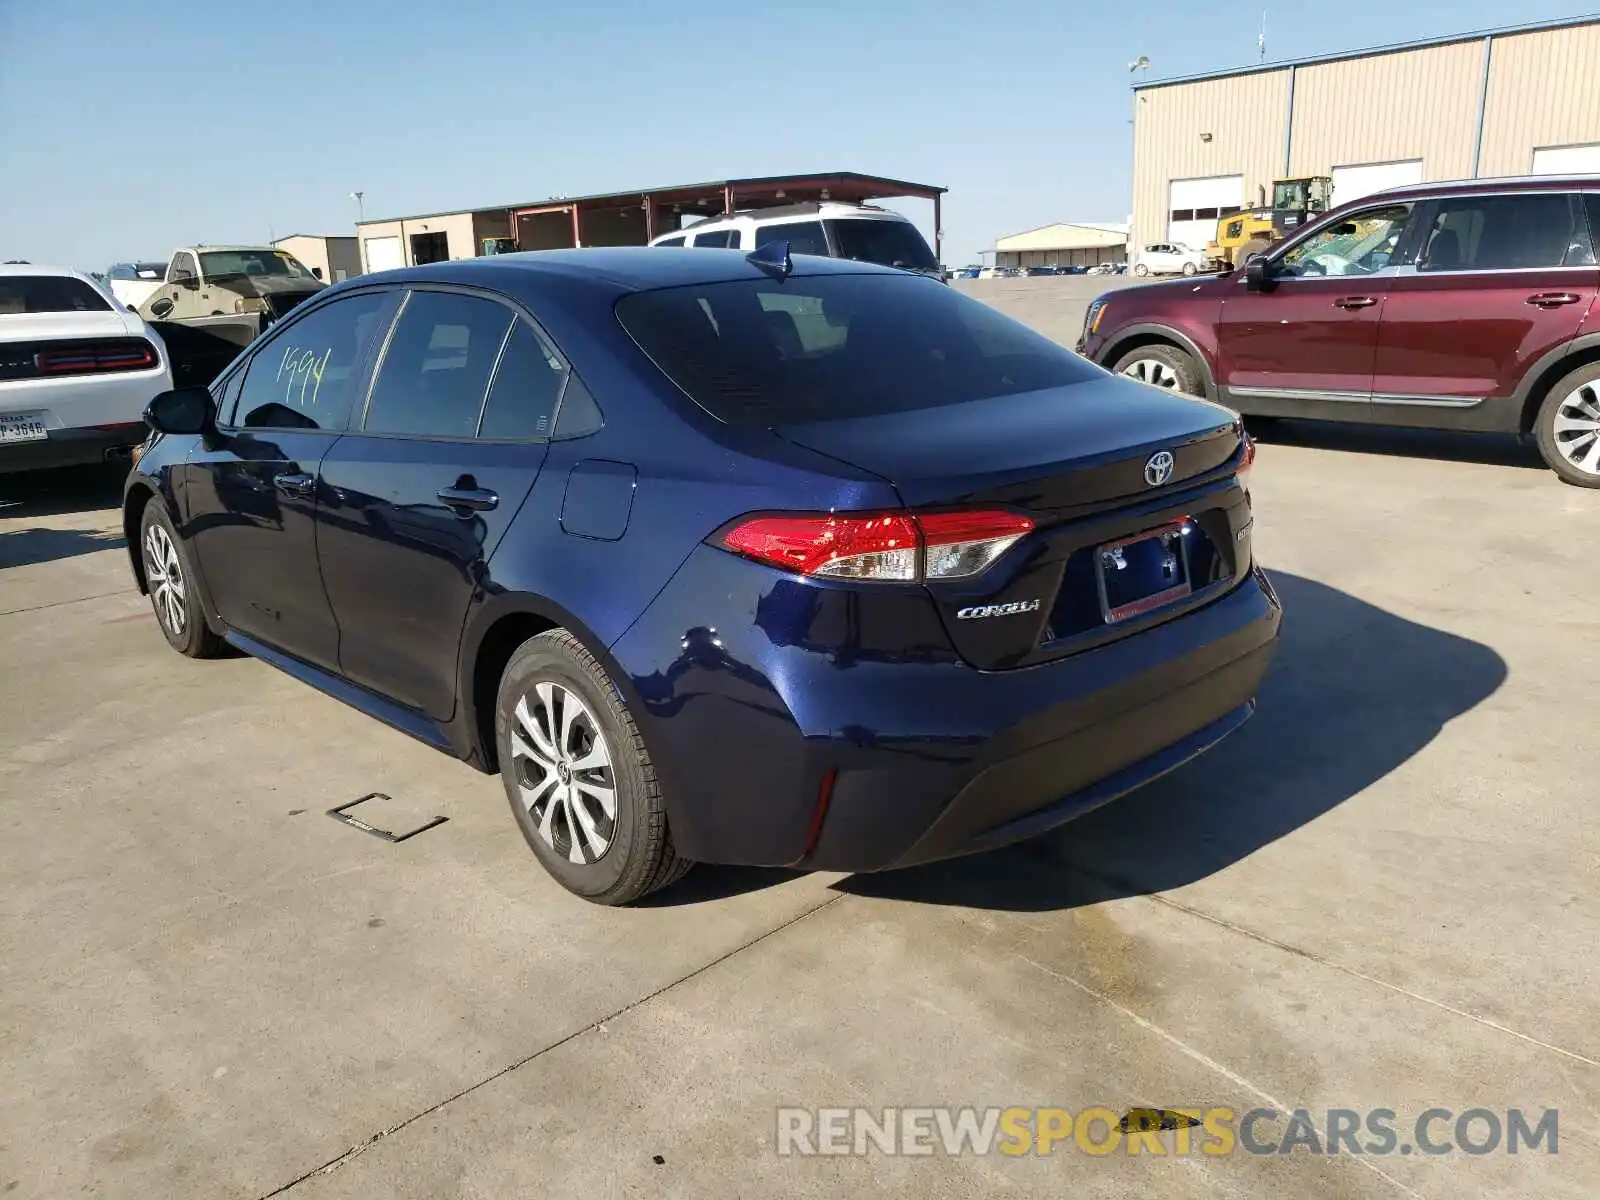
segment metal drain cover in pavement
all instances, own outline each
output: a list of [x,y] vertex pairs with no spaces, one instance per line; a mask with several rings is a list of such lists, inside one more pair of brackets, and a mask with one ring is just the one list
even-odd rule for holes
[[448,818],[439,814],[402,834],[377,827],[352,815],[347,811],[370,801],[393,801],[387,794],[373,792],[342,805],[327,810],[327,815],[349,826],[391,843],[399,843],[446,822]]

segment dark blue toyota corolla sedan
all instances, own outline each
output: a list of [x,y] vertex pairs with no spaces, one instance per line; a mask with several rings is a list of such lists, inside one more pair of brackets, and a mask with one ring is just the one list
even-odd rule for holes
[[675,879],[694,861],[873,871],[991,847],[1044,831],[1167,771],[1215,743],[1247,719],[1279,627],[1280,604],[1250,553],[1249,441],[1227,409],[1116,377],[931,278],[768,248],[747,258],[734,251],[617,249],[500,256],[366,276],[327,289],[259,337],[210,387],[160,395],[146,415],[153,432],[126,486],[125,522],[135,575],[173,648],[199,658],[233,645],[484,771],[499,771],[521,832],[547,870],[575,894],[622,904]]

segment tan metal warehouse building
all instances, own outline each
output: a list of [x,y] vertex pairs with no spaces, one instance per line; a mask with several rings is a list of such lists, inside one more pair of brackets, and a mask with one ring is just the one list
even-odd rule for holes
[[1410,182],[1537,173],[1600,172],[1600,18],[1590,16],[1147,83],[1134,87],[1134,183],[1132,247],[1177,241],[1201,248],[1215,234],[1217,217],[1270,200],[1274,179],[1320,175],[1332,176],[1334,204]]
[[1062,266],[1090,266],[1108,262],[1124,263],[1127,259],[1127,226],[1122,224],[1059,223],[999,238],[994,249],[994,265],[999,267]]

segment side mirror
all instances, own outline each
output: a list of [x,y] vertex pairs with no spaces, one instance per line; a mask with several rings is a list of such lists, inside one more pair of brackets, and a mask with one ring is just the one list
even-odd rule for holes
[[1247,288],[1254,291],[1266,291],[1272,288],[1272,274],[1267,259],[1259,253],[1249,255],[1246,261],[1244,273]]
[[185,387],[162,392],[150,401],[143,414],[145,423],[155,432],[178,435],[207,435],[216,433],[216,405],[208,389],[203,387]]
[[187,290],[198,290],[200,286],[200,282],[197,277],[187,276],[178,281],[180,286]]
[[321,280],[325,277],[322,268],[319,267],[312,267],[312,273],[317,280]]

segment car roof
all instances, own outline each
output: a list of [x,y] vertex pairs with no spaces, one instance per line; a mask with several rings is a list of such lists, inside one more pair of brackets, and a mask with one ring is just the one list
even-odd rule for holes
[[[354,277],[337,287],[343,290],[377,282],[445,282],[492,287],[513,285],[518,281],[566,279],[606,285],[620,293],[720,282],[771,278],[770,273],[750,262],[742,251],[699,248],[647,247],[617,247],[537,251],[487,256],[425,265]],[[906,272],[862,262],[805,255],[792,256],[793,276],[868,274],[902,275]]]
[[84,272],[69,268],[28,263],[29,264],[0,264],[0,276],[55,276],[75,278],[95,286],[95,281]]
[[1497,192],[1600,189],[1600,175],[1589,173],[1585,174],[1492,177],[1445,181],[1433,181],[1399,186],[1360,198],[1364,201],[1378,197],[1389,199],[1429,197],[1444,194],[1479,194]]

